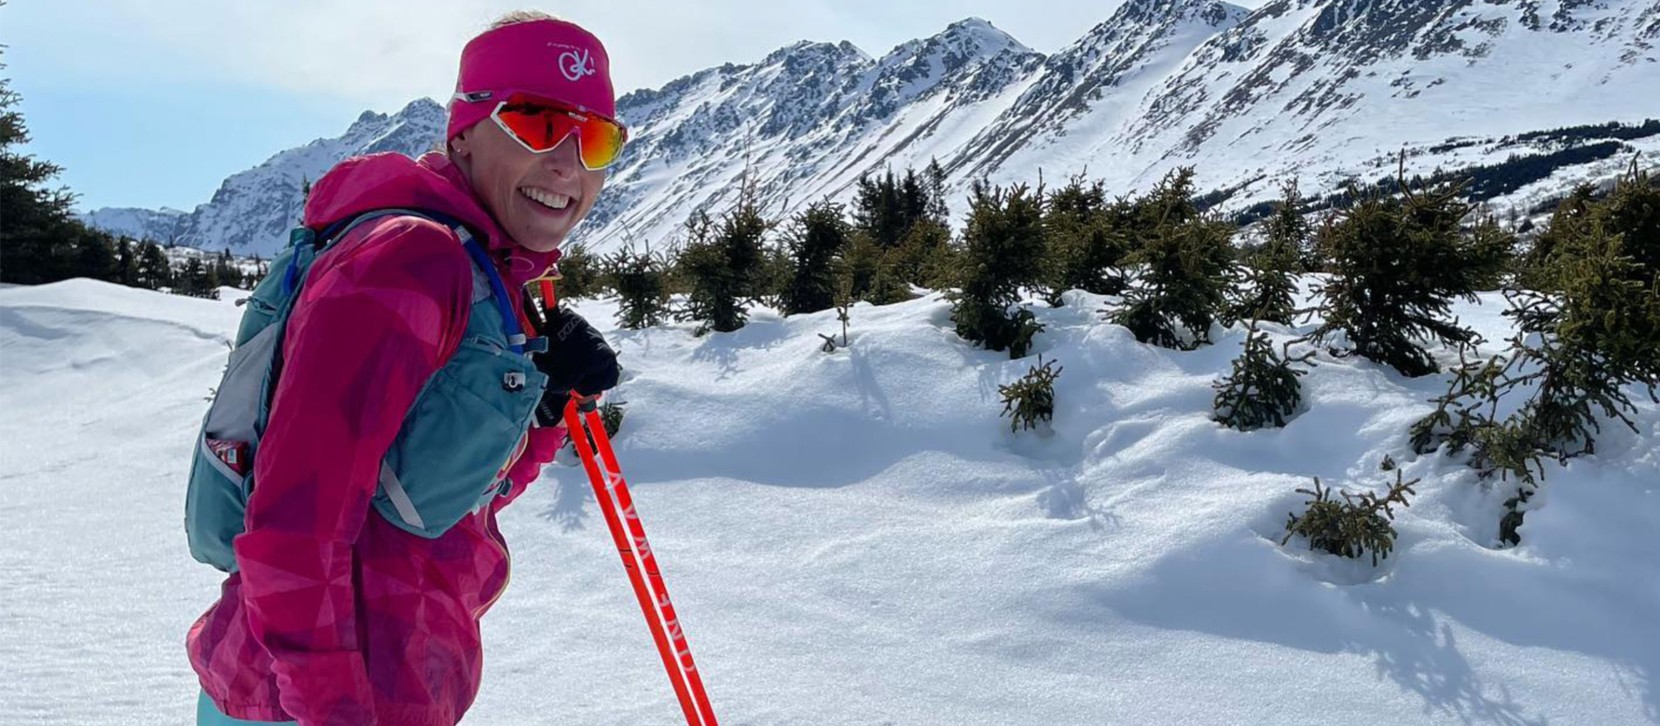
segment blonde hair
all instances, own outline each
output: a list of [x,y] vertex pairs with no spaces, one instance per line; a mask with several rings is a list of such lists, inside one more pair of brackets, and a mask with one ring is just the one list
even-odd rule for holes
[[490,24],[489,31],[521,23],[549,20],[560,20],[560,18],[545,12],[537,10],[513,10],[499,17]]

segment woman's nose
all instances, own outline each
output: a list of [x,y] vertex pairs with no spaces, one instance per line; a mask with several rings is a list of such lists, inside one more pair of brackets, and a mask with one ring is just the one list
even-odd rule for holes
[[541,155],[541,162],[548,171],[561,176],[568,177],[575,176],[578,172],[580,163],[577,134],[574,132],[568,135],[552,150]]

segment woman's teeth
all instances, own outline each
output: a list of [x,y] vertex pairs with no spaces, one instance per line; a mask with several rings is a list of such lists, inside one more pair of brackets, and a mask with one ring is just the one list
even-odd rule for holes
[[557,210],[562,210],[567,207],[571,200],[570,196],[527,187],[518,189],[526,197],[544,206]]

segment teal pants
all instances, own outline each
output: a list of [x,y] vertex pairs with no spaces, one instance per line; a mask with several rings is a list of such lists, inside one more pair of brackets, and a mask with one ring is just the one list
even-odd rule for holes
[[295,726],[295,722],[290,721],[280,722],[259,722],[236,719],[225,715],[218,710],[210,698],[204,692],[199,695],[196,726],[258,726],[262,724],[269,726],[280,726],[284,724],[288,726]]

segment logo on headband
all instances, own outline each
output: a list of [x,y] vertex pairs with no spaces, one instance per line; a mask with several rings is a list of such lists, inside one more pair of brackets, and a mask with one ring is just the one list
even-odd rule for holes
[[573,49],[561,53],[558,59],[561,72],[569,81],[576,82],[587,76],[593,76],[596,72],[588,49]]

